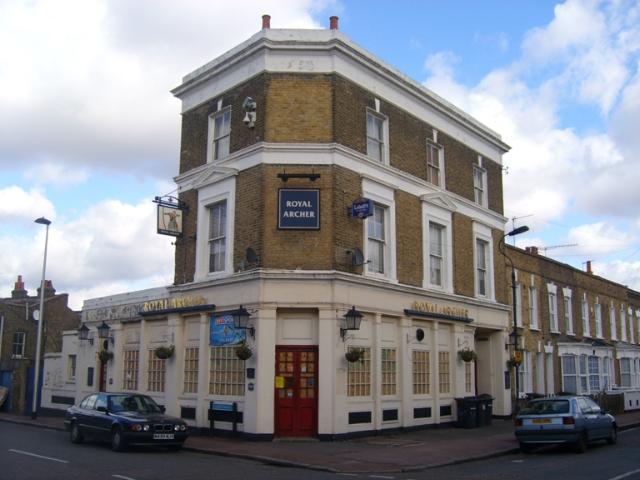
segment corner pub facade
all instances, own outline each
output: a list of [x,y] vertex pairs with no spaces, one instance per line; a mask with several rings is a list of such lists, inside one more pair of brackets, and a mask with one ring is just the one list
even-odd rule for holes
[[[180,201],[182,232],[175,245],[175,285],[85,301],[82,317],[89,339],[81,340],[77,331],[66,332],[64,351],[49,358],[48,368],[59,370],[58,383],[45,385],[44,406],[65,408],[51,399],[69,403],[97,390],[134,391],[150,395],[170,413],[184,418],[194,427],[209,428],[211,407],[216,430],[236,430],[249,438],[309,436],[328,439],[384,430],[425,426],[456,421],[456,397],[487,393],[493,397],[493,415],[511,415],[507,346],[510,329],[505,267],[497,247],[504,229],[501,156],[509,149],[498,134],[361,48],[339,32],[335,16],[327,30],[271,29],[266,15],[261,32],[188,75],[172,93],[182,101],[182,131],[179,175],[175,176]],[[362,314],[359,329],[344,330],[347,312]],[[250,329],[235,329],[232,318],[247,311]],[[241,361],[234,352],[242,339],[251,350],[251,357]],[[158,346],[173,347],[173,356],[163,360],[154,355]],[[476,351],[476,361],[462,362],[458,352],[466,348]],[[99,340],[96,328],[108,324],[108,338]],[[358,361],[348,362],[345,354],[355,349],[361,354]],[[96,353],[105,348],[115,355],[102,361]],[[76,355],[73,378],[65,365]]]

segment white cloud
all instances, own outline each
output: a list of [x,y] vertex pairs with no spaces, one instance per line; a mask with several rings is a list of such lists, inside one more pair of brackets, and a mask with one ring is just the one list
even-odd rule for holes
[[577,243],[580,251],[587,255],[604,255],[621,251],[626,249],[637,240],[631,235],[603,222],[598,223],[583,225],[571,229],[567,237],[570,243]]
[[[19,0],[12,2],[0,2],[0,46],[0,89],[0,166],[11,166],[20,161],[25,167],[47,162],[66,166],[62,168],[97,166],[109,170],[122,170],[165,178],[174,174],[177,161],[180,130],[179,103],[168,91],[179,84],[181,76],[210,60],[259,31],[265,6],[263,1],[218,2],[191,0],[186,4],[172,1],[78,0]],[[280,26],[308,28],[317,27],[309,14],[310,10],[319,6],[311,1],[280,0],[268,3],[274,29]]]
[[24,177],[28,180],[38,185],[44,185],[49,184],[57,186],[69,186],[85,182],[89,177],[88,170],[81,168],[66,168],[64,165],[48,162],[41,164],[35,165],[24,172]]
[[45,196],[42,191],[38,189],[34,189],[27,191],[17,186],[10,186],[5,188],[0,189],[0,219],[6,226],[8,222],[18,220],[22,222],[27,221],[32,221],[36,218],[44,216],[52,220],[56,218],[55,209],[53,205]]

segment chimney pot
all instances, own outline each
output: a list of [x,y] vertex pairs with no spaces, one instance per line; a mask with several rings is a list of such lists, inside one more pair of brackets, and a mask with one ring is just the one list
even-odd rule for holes
[[333,30],[338,30],[338,18],[340,17],[335,16],[331,16],[330,19],[330,29]]
[[14,285],[14,289],[12,292],[12,298],[14,299],[18,299],[25,298],[29,295],[28,294],[27,290],[25,290],[24,285],[21,274],[20,276],[19,274],[17,280]]
[[270,29],[270,15],[266,14],[264,15],[262,15],[262,29]]
[[586,262],[586,273],[590,274],[594,273],[592,271],[592,267],[591,262],[590,260]]

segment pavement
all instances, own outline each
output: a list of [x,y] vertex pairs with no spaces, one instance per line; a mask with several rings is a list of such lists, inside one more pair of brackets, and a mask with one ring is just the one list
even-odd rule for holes
[[[249,459],[265,463],[341,473],[393,473],[417,471],[519,452],[518,444],[514,436],[512,420],[493,419],[491,425],[470,429],[451,427],[440,427],[377,435],[346,440],[325,441],[292,439],[267,441],[256,441],[201,435],[191,435],[183,446],[187,450],[209,454]],[[63,417],[40,415],[35,421],[29,417],[0,412],[0,422],[9,422],[64,431]],[[640,410],[616,415],[620,431],[640,426]]]

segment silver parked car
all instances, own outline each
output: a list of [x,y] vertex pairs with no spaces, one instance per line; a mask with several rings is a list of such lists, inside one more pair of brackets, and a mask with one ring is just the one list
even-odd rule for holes
[[617,425],[615,419],[611,414],[603,413],[601,409],[591,398],[583,396],[559,396],[555,397],[547,397],[533,400],[520,410],[515,420],[515,434],[519,442],[522,452],[527,453],[537,446],[548,444],[572,444],[577,452],[582,453],[586,451],[588,443],[595,440],[605,440],[610,444],[615,444],[617,440]]

